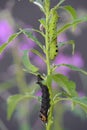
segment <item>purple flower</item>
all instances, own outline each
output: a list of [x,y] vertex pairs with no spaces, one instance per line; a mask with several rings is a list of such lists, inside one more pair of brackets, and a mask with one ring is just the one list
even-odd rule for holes
[[[0,21],[0,46],[6,42],[7,42],[7,41],[10,36],[11,34],[12,36],[13,30],[13,29],[9,22],[10,21],[8,21],[4,19]],[[1,60],[4,54],[4,51],[1,55],[0,53],[0,58]]]
[[5,41],[6,43],[10,35],[12,35],[13,31],[13,29],[9,22],[6,20],[1,20],[0,23],[0,45],[2,45]]

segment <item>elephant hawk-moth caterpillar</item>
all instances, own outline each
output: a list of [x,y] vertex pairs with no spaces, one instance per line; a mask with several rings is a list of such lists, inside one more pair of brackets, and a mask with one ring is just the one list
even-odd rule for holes
[[42,92],[42,98],[40,111],[40,115],[39,115],[41,119],[44,123],[47,123],[48,119],[48,111],[50,107],[50,96],[49,91],[47,86],[42,83],[43,80],[39,74],[38,77],[37,81],[38,79],[37,84],[39,84],[40,87]]
[[51,9],[49,17],[49,23],[48,27],[49,25],[48,29],[49,27],[48,33],[49,31],[49,55],[51,60],[53,60],[58,53],[57,39],[57,25],[58,19],[58,15],[57,11],[53,8],[54,9]]

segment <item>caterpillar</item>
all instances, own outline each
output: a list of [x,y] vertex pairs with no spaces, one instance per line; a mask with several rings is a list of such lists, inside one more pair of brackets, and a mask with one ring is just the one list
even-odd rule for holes
[[58,53],[57,39],[57,28],[58,16],[57,11],[53,8],[52,10],[51,8],[49,19],[49,32],[48,30],[49,34],[49,55],[51,60],[53,60]]
[[40,87],[42,91],[42,98],[40,111],[40,115],[39,116],[41,120],[45,123],[47,123],[48,119],[48,111],[50,107],[50,96],[49,91],[47,87],[47,86],[42,83],[43,80],[40,75],[38,75],[37,84],[39,84]]

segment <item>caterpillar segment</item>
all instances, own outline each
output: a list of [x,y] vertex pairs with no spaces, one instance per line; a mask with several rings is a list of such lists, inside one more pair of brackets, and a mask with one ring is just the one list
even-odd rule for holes
[[58,52],[57,39],[57,28],[58,16],[57,11],[54,9],[53,8],[50,12],[49,23],[49,55],[51,60],[55,60],[53,59],[57,56]]
[[39,84],[40,87],[42,92],[42,98],[40,111],[40,115],[39,116],[41,120],[45,123],[47,123],[48,119],[48,111],[50,107],[50,96],[49,91],[47,87],[47,86],[42,83],[43,80],[40,75],[38,75],[38,79],[37,84]]

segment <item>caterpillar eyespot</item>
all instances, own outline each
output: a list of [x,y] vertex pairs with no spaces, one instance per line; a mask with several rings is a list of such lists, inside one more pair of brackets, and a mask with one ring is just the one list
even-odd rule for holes
[[47,118],[44,114],[40,113],[40,117],[43,122],[46,123],[47,122]]
[[37,78],[39,78],[37,80],[37,84],[39,84],[42,91],[42,98],[40,111],[40,115],[39,116],[44,123],[47,123],[48,119],[48,111],[50,107],[50,96],[49,91],[47,87],[47,86],[42,83],[43,80],[39,74]]
[[57,39],[57,28],[58,16],[57,11],[54,9],[52,9],[50,13],[49,22],[49,55],[51,60],[53,60],[58,53]]

